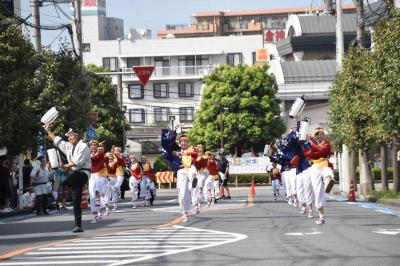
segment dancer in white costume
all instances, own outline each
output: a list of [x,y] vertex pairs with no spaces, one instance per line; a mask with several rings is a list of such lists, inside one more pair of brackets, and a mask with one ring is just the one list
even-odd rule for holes
[[141,181],[141,167],[136,158],[134,155],[130,155],[130,162],[129,169],[131,173],[131,176],[129,180],[129,185],[132,196],[132,202],[133,208],[137,207],[136,201],[138,200],[138,196],[139,190],[138,188]]
[[197,185],[196,187],[192,189],[192,203],[195,207],[195,212],[197,213],[199,212],[201,208],[201,204],[205,202],[204,187],[206,179],[206,173],[209,173],[206,171],[207,165],[207,156],[204,155],[204,146],[200,144],[196,146],[197,153],[197,157],[194,163],[195,166],[197,171]]
[[209,173],[208,182],[207,181],[208,186],[207,188],[210,193],[211,191],[211,196],[212,202],[209,202],[208,205],[217,203],[217,199],[219,199],[219,166],[217,162],[214,157],[213,153],[209,151],[206,152],[206,153],[208,160],[207,164],[207,168]]
[[333,171],[329,166],[329,162],[328,160],[332,153],[330,142],[326,139],[323,128],[318,127],[314,131],[313,136],[308,137],[308,142],[305,146],[307,150],[305,153],[306,156],[311,159],[312,163],[310,170],[311,181],[315,198],[315,206],[317,209],[319,214],[319,218],[316,223],[320,225],[325,223],[324,207],[326,206],[325,187],[323,181],[325,179],[332,179],[333,175]]
[[189,218],[188,214],[191,206],[191,200],[189,187],[189,183],[193,177],[192,174],[196,172],[195,166],[192,164],[197,157],[197,153],[193,147],[189,146],[189,138],[185,135],[179,136],[179,142],[180,150],[173,152],[174,156],[181,157],[181,164],[180,168],[177,172],[177,187],[179,198],[179,202],[182,210],[183,218],[182,216],[183,222],[188,222]]
[[91,176],[89,180],[89,187],[88,187],[90,199],[90,207],[93,214],[93,218],[92,223],[95,223],[102,218],[101,217],[100,208],[103,203],[104,206],[107,186],[108,180],[107,176],[108,174],[107,169],[105,164],[108,163],[108,159],[105,155],[104,149],[101,144],[96,140],[91,140],[89,144],[91,152],[91,159],[92,163],[91,172]]

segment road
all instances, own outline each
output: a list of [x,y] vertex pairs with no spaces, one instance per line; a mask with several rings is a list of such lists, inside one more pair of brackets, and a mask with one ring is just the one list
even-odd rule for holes
[[288,205],[283,199],[273,202],[270,188],[257,188],[255,197],[248,196],[249,190],[233,190],[231,200],[224,200],[192,217],[189,223],[180,223],[175,192],[158,192],[158,200],[152,208],[130,209],[129,198],[123,201],[118,212],[106,217],[99,224],[91,224],[88,212],[84,216],[84,233],[77,235],[71,233],[73,218],[71,211],[58,212],[54,210],[49,217],[29,215],[0,219],[0,265],[179,265],[313,265],[399,265],[400,227],[400,209],[369,203],[346,203],[342,197],[330,195],[326,212],[327,222],[322,226],[300,214],[299,209]]

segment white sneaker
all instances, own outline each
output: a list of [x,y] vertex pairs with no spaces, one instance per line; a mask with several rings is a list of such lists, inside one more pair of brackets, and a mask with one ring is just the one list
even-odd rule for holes
[[135,204],[134,202],[132,208],[135,209],[137,208],[136,202]]
[[189,218],[187,214],[184,214],[182,217],[182,222],[187,223],[185,222],[189,222]]

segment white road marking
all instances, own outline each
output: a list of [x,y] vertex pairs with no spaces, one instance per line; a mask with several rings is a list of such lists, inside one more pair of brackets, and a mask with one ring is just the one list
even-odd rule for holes
[[400,234],[400,229],[383,229],[379,228],[378,230],[374,231],[371,232],[375,233],[389,235],[395,235]]
[[322,234],[322,232],[316,231],[308,233],[306,232],[297,232],[289,233],[285,233],[285,235],[292,236],[298,236],[311,235],[315,235]]
[[95,263],[103,265],[129,265],[135,262],[147,260],[158,257],[164,256],[231,243],[245,239],[247,235],[218,231],[179,226],[176,225],[171,227],[142,231],[124,233],[84,239],[79,239],[63,244],[58,244],[53,246],[40,248],[12,258],[4,262],[0,262],[0,265],[54,265],[93,264]]

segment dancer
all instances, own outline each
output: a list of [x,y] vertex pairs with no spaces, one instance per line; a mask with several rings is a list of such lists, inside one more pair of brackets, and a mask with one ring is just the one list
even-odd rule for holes
[[305,145],[306,149],[305,155],[309,158],[311,158],[312,163],[313,163],[310,169],[311,182],[313,190],[315,197],[315,206],[318,211],[319,218],[316,222],[319,226],[325,223],[324,207],[326,206],[325,189],[323,179],[333,177],[333,172],[329,165],[328,159],[332,153],[330,142],[326,139],[323,128],[319,127],[314,130],[313,136],[309,136]]
[[[194,176],[192,175],[197,171],[193,163],[197,157],[197,153],[193,147],[189,146],[189,138],[185,135],[181,135],[179,138],[179,149],[175,143],[176,137],[176,130],[163,130],[162,132],[161,141],[163,158],[170,164],[172,169],[177,175],[177,184],[178,198],[182,213],[182,222],[189,222],[189,212],[191,205],[191,200],[189,187],[189,183]],[[175,128],[177,129],[180,125]]]
[[138,188],[141,181],[141,167],[136,158],[134,155],[130,155],[129,158],[130,159],[129,168],[131,175],[130,179],[129,180],[129,186],[131,191],[132,197],[132,208],[136,208],[137,207],[136,202],[138,198],[139,188]]
[[75,233],[83,232],[82,227],[82,211],[81,207],[82,193],[83,186],[87,184],[88,178],[90,177],[91,161],[91,152],[87,144],[80,140],[77,130],[70,129],[66,134],[68,138],[68,142],[61,139],[61,137],[55,135],[50,129],[50,125],[47,124],[43,126],[50,139],[53,141],[54,145],[62,151],[67,157],[68,163],[63,165],[64,169],[70,171],[69,177],[64,182],[64,184],[68,185],[72,188],[75,224],[76,227],[71,231]]
[[106,204],[106,197],[105,199],[107,189],[108,177],[107,179],[108,174],[106,165],[108,162],[108,157],[105,156],[104,148],[102,147],[102,143],[100,143],[96,140],[90,140],[89,144],[91,152],[91,160],[92,164],[91,171],[91,176],[89,180],[89,185],[88,187],[90,199],[90,206],[93,216],[92,223],[96,223],[101,219],[102,215],[100,211],[101,206]]
[[274,201],[277,201],[277,194],[279,197],[279,192],[281,176],[280,170],[275,162],[273,162],[272,165],[271,175],[272,181],[271,180],[272,186],[272,192],[274,197]]
[[197,157],[194,163],[197,171],[197,186],[193,189],[192,194],[192,204],[196,207],[195,211],[196,213],[200,212],[201,206],[201,204],[205,202],[205,198],[204,189],[206,179],[208,176],[208,171],[206,171],[207,165],[207,161],[208,161],[207,157],[204,153],[204,146],[200,144],[196,146],[197,153]]
[[216,204],[218,199],[219,199],[219,166],[217,162],[214,158],[214,156],[212,152],[207,150],[206,154],[208,158],[207,167],[209,174],[209,180],[208,185],[209,183],[208,191],[211,192],[211,200],[213,201],[209,202],[208,206],[210,206],[210,203],[212,204]]

